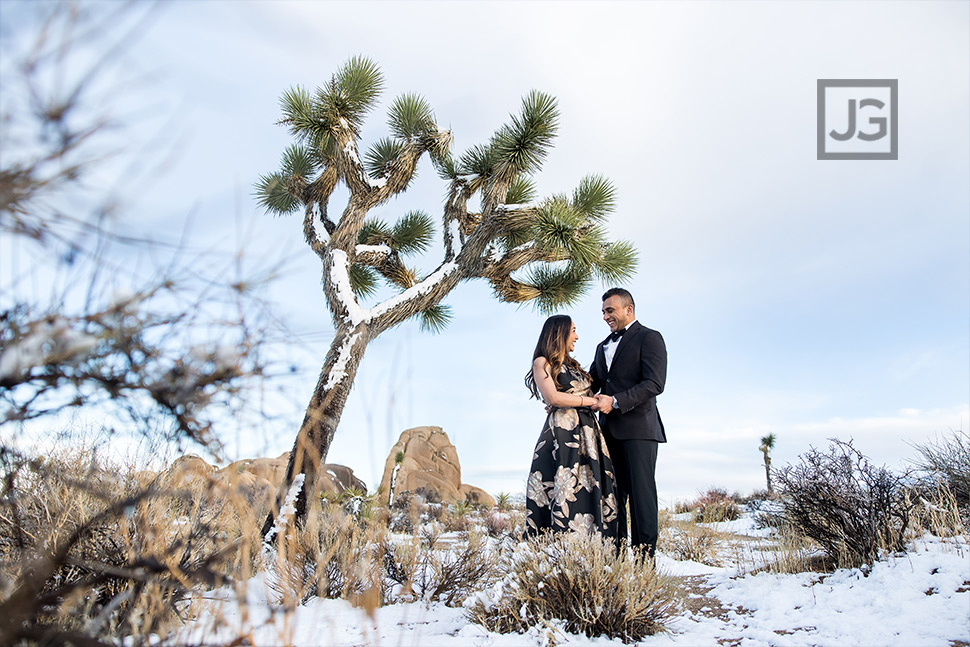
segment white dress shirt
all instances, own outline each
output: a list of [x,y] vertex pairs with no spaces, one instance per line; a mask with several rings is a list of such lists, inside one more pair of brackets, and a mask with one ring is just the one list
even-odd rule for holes
[[[608,370],[610,369],[617,349],[620,342],[620,338],[615,341],[609,340],[604,346],[604,351],[607,369]],[[625,329],[629,329],[637,320],[633,320]]]

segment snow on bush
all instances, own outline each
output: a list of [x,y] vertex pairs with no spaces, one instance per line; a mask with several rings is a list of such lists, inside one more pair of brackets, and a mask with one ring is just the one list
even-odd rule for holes
[[597,534],[555,533],[520,543],[512,553],[507,575],[493,586],[470,597],[465,603],[469,618],[491,631],[502,633],[524,633],[531,627],[556,621],[568,632],[596,636],[605,636],[631,643],[664,630],[668,620],[679,611],[680,604],[676,580],[655,570],[653,563],[645,553],[618,551],[613,543]]
[[480,534],[472,532],[466,534],[462,541],[451,547],[439,546],[436,542],[429,544],[416,537],[410,542],[390,545],[384,563],[388,579],[399,586],[394,590],[396,599],[419,599],[429,602],[442,602],[448,606],[459,606],[473,593],[494,583],[498,577],[497,564],[494,554],[489,550],[486,538]]

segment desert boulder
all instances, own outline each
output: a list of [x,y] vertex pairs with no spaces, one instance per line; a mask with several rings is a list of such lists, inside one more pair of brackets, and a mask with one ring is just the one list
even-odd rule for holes
[[405,491],[416,492],[420,490],[435,492],[444,502],[455,503],[467,501],[490,507],[494,506],[494,500],[485,490],[461,483],[461,470],[457,451],[442,428],[434,426],[423,426],[405,430],[392,448],[386,461],[381,486],[385,504],[393,502],[397,495]]

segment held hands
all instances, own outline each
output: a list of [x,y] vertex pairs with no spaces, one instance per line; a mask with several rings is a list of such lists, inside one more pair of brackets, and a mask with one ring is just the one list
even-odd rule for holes
[[[587,404],[593,411],[608,414],[613,410],[612,401],[612,396],[600,394],[592,396],[585,396]],[[545,410],[547,414],[551,413],[555,407],[548,403],[545,403]],[[592,404],[589,404],[589,400],[593,400]]]
[[613,410],[612,402],[612,397],[607,395],[601,394],[594,396],[595,402],[592,408],[595,411],[608,414]]

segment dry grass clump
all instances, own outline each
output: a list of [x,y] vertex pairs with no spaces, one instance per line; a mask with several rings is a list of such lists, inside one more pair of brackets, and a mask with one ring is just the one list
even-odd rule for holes
[[605,636],[631,643],[664,630],[668,621],[680,607],[679,593],[674,579],[655,570],[652,560],[643,552],[617,551],[614,544],[597,534],[553,533],[520,543],[513,552],[507,575],[490,589],[481,592],[466,603],[469,618],[490,630],[502,633],[523,632],[538,624],[559,620],[566,631],[593,636]]
[[518,500],[509,493],[500,492],[496,497],[496,506],[485,514],[484,529],[493,538],[507,538],[518,539],[522,537],[525,530],[525,523],[526,515],[524,499]]
[[105,465],[87,451],[66,452],[43,459],[28,460],[5,447],[2,458],[4,495],[0,510],[0,578],[5,584],[0,601],[0,642],[13,644],[16,639],[67,644],[94,644],[94,640],[129,638],[131,645],[143,644],[153,634],[165,634],[178,620],[190,588],[221,585],[246,552],[238,528],[233,529],[229,514],[220,517],[200,503],[206,498],[198,493],[140,486],[131,469]]
[[490,511],[486,516],[485,521],[485,528],[490,536],[495,537],[500,537],[509,535],[512,531],[513,527],[513,517],[511,512],[503,512],[498,509]]
[[763,570],[774,573],[785,574],[792,574],[812,571],[821,572],[834,570],[836,563],[821,551],[819,544],[799,532],[796,528],[782,520],[774,526],[774,540],[771,545],[760,547],[757,553],[758,557],[752,556],[755,572]]
[[732,521],[740,518],[742,510],[737,503],[725,490],[718,488],[711,488],[696,500],[691,507],[694,512],[695,521],[699,523],[715,523],[725,521]]
[[962,514],[962,522],[965,527],[970,519],[970,433],[962,430],[956,430],[934,442],[915,446],[919,454],[918,458],[913,461],[918,471],[922,473],[926,485],[923,489],[948,491],[954,502],[956,507]]
[[708,527],[689,522],[673,521],[661,530],[661,542],[664,552],[681,561],[692,561],[714,566],[720,565],[720,561],[717,556],[718,540],[717,534]]
[[688,513],[693,511],[693,501],[675,501],[673,508],[673,514],[683,514]]
[[924,487],[912,494],[919,500],[913,511],[912,535],[914,539],[924,532],[928,532],[937,537],[944,538],[958,537],[966,534],[967,518],[967,508],[961,506],[957,498],[946,483],[938,482],[928,487]]
[[442,538],[444,526],[436,522],[419,525],[409,540],[394,540],[384,519],[379,515],[364,517],[350,513],[344,506],[330,505],[321,514],[311,514],[304,526],[288,526],[270,553],[268,583],[282,605],[290,609],[315,597],[343,598],[369,609],[396,602],[413,600],[440,601],[450,606],[461,604],[471,592],[494,582],[498,576],[496,560],[484,537],[476,533],[467,533],[446,546]]
[[314,597],[356,599],[374,597],[373,605],[383,604],[389,594],[383,580],[383,561],[388,532],[384,524],[353,514],[353,505],[349,510],[341,504],[324,502],[322,511],[312,511],[303,525],[289,524],[275,540],[275,551],[267,551],[268,586],[277,594],[279,602],[285,607],[290,608],[307,602]]

